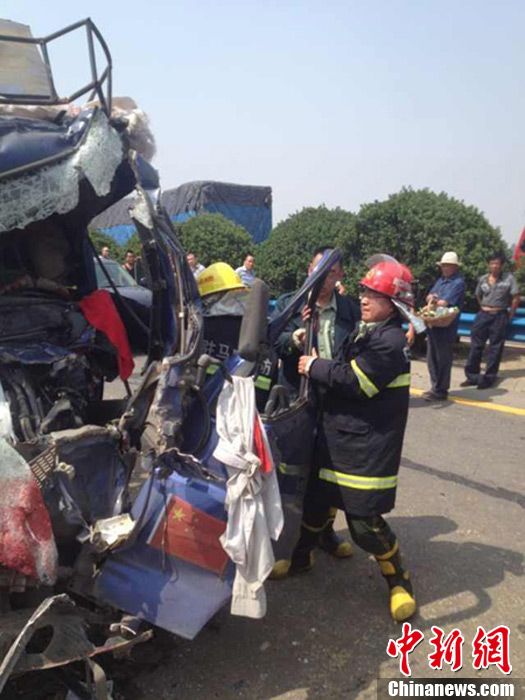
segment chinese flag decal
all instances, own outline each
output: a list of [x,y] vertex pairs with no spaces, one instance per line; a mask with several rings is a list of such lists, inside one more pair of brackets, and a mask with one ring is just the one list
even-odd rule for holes
[[172,496],[165,510],[160,517],[148,541],[149,545],[157,549],[165,551],[169,555],[174,556],[219,575],[222,575],[228,561],[228,556],[222,547],[219,538],[225,530],[227,523],[208,514],[179,497]]

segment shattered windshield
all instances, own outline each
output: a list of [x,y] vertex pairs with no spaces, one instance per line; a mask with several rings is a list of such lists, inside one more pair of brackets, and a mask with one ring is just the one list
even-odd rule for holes
[[[110,288],[111,286],[104,271],[107,272],[116,287],[125,287],[138,286],[138,284],[130,273],[123,269],[119,263],[115,261],[110,261],[98,262],[97,260],[96,269],[97,288]],[[101,268],[101,264],[104,266],[104,270]]]

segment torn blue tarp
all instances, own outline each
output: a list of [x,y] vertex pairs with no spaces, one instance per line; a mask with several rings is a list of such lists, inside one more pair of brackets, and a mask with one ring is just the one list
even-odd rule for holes
[[65,157],[76,149],[80,144],[90,126],[95,110],[91,109],[83,111],[77,118],[69,118],[60,124],[43,120],[18,117],[0,117],[0,175],[4,176],[14,170],[30,166],[34,167],[43,161],[58,160]]
[[[248,231],[256,244],[267,238],[272,228],[272,196],[271,187],[243,185],[210,181],[197,181],[184,184],[177,188],[164,191],[162,195],[162,204],[172,221],[183,222],[194,216],[204,213],[219,213]],[[112,236],[120,244],[125,244],[135,230],[128,213],[129,203],[124,200],[111,207],[93,220],[92,227],[100,229]]]
[[[74,121],[67,120],[60,126],[43,121],[6,117],[0,117],[0,178],[2,182],[0,193],[0,232],[24,228],[33,222],[42,221],[55,214],[64,215],[79,207],[85,210],[89,201],[90,217],[131,191],[134,183],[130,180],[122,138],[103,112],[96,109],[82,111]],[[125,172],[117,176],[123,165]],[[91,194],[87,197],[86,186]]]
[[197,181],[184,184],[177,188],[166,192],[164,204],[172,219],[184,221],[190,216],[202,213],[219,213],[247,230],[256,244],[268,238],[272,225],[272,196],[271,187],[243,185],[210,181]]

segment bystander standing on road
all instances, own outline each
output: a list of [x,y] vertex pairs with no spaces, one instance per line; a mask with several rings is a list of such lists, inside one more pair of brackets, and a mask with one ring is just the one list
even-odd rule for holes
[[[478,389],[485,389],[491,387],[496,381],[506,336],[507,324],[513,317],[520,302],[520,297],[517,283],[515,277],[510,273],[503,270],[505,259],[501,254],[494,254],[488,260],[489,272],[479,278],[475,293],[480,309],[475,318],[471,333],[471,341],[469,354],[465,369],[466,380],[460,386],[476,385]],[[486,361],[485,373],[481,373],[481,362],[487,339],[489,343]]]
[[[427,401],[443,401],[447,399],[450,386],[451,373],[453,357],[453,346],[457,336],[459,317],[446,327],[428,327],[427,332],[427,364],[431,382],[431,389],[423,394],[423,398]],[[457,307],[461,308],[464,302],[465,288],[464,278],[459,274],[460,263],[456,252],[450,251],[444,253],[441,259],[437,264],[440,268],[442,274],[432,287],[427,297],[427,303],[432,303],[438,307]]]
[[[319,293],[314,314],[314,335],[313,344],[319,356],[329,360],[338,353],[347,337],[355,328],[360,318],[359,304],[355,299],[335,291],[344,274],[342,264],[338,261],[331,268]],[[282,362],[279,380],[288,390],[291,397],[296,397],[299,390],[300,377],[297,369],[299,357],[304,353],[306,332],[304,325],[311,315],[310,307],[306,306],[294,316],[276,341],[275,349]],[[350,543],[339,538],[332,527],[337,512],[334,507],[330,513],[319,543],[323,549],[338,558],[344,558],[351,555],[352,551]],[[322,246],[315,249],[308,270],[308,276],[312,273],[326,251],[331,250],[333,246]],[[278,298],[274,312],[276,316],[286,307],[294,293],[288,293]],[[284,568],[278,562],[272,573],[272,578],[277,579],[287,575],[288,571],[286,560]]]
[[187,261],[190,268],[195,279],[197,279],[200,275],[205,269],[204,265],[199,262],[196,255],[192,252],[188,252],[186,256]]
[[110,250],[108,246],[103,246],[101,249],[101,257],[105,259],[110,259]]
[[[320,357],[330,359],[338,352],[347,335],[353,331],[360,318],[359,304],[357,300],[341,292],[338,285],[344,274],[342,263],[336,263],[329,272],[317,298],[314,323],[314,345]],[[305,330],[305,322],[310,316],[310,309],[306,305],[302,311],[296,314],[290,321],[277,340],[275,349],[282,362],[282,369],[280,380],[289,390],[292,395],[297,394],[300,379],[297,369],[297,360],[304,350]],[[327,250],[331,250],[333,246],[321,246],[315,249],[307,270],[309,276]],[[286,307],[294,293],[283,294],[277,301],[274,312],[275,317]]]
[[122,268],[132,275],[135,279],[135,271],[136,257],[135,253],[131,250],[127,250],[126,253],[124,262]]
[[251,287],[256,277],[254,269],[255,262],[254,255],[250,252],[246,254],[243,265],[236,269],[235,271],[239,276],[243,284],[247,287]]

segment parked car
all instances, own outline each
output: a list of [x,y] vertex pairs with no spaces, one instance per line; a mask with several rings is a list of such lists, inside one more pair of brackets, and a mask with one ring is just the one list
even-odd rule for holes
[[147,288],[139,284],[130,273],[126,270],[116,261],[99,257],[95,261],[95,271],[98,289],[107,289],[112,296],[126,329],[131,346],[135,351],[147,352],[152,299],[152,292]]

